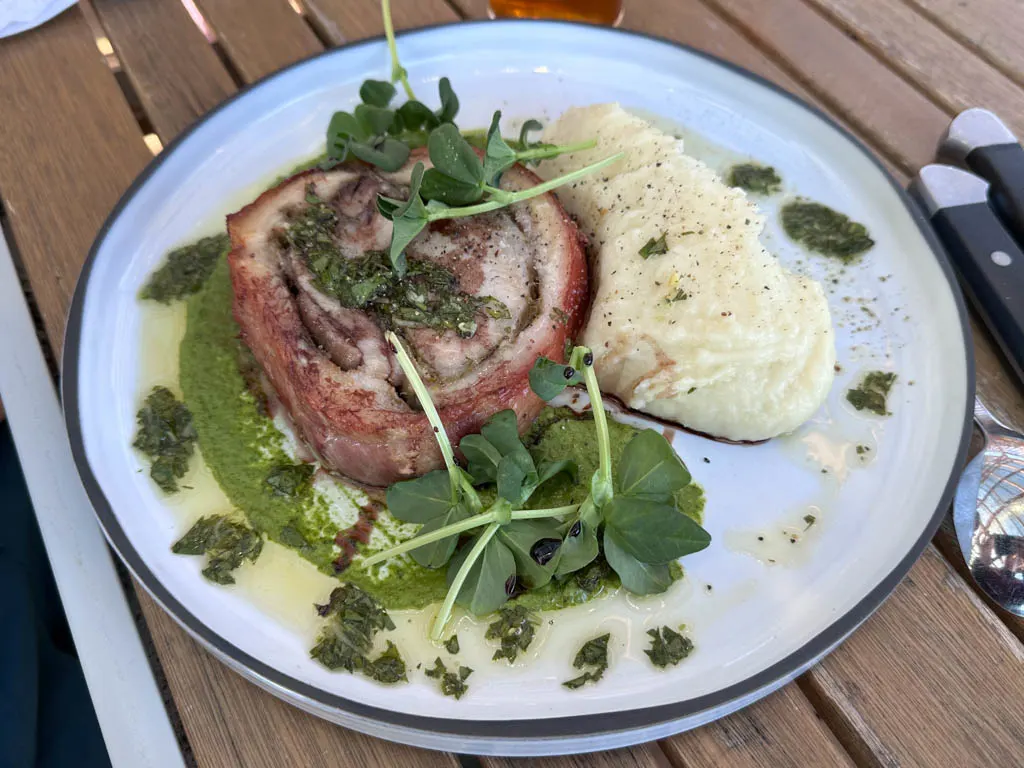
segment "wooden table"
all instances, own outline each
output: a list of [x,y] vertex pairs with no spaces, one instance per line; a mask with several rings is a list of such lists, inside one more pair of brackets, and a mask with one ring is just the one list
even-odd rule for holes
[[[294,60],[382,31],[376,0],[195,0],[91,0],[30,33],[0,42],[0,212],[38,315],[39,334],[59,358],[67,306],[88,247],[111,207],[156,150],[238,88]],[[594,766],[1010,766],[1024,763],[1024,621],[997,610],[975,591],[964,570],[949,520],[887,603],[837,651],[797,681],[749,708],[701,729],[665,740],[611,753],[530,761],[480,758],[481,765]],[[1024,19],[1019,0],[626,0],[625,27],[668,37],[740,64],[825,109],[863,139],[902,181],[932,158],[936,142],[952,114],[971,105],[993,108],[1024,136]],[[363,736],[305,715],[251,685],[206,654],[140,590],[135,590],[171,716],[179,726],[186,754],[201,766],[421,766],[478,764],[476,759],[403,747]],[[979,391],[991,407],[1018,428],[1024,427],[1022,391],[985,332],[974,324]],[[487,0],[392,0],[399,28],[485,16]]]

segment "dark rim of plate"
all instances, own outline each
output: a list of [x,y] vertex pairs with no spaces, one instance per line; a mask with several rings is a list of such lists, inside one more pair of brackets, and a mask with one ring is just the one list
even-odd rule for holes
[[[208,119],[268,81],[327,57],[344,56],[358,49],[379,44],[383,35],[324,52],[293,64],[243,88],[184,131],[147,165],[115,206],[94,241],[80,275],[69,314],[62,363],[62,402],[73,455],[84,485],[109,542],[143,586],[190,633],[217,653],[258,677],[266,688],[287,699],[305,699],[316,708],[334,709],[356,717],[432,734],[498,740],[561,739],[626,731],[663,725],[735,703],[729,712],[750,703],[797,676],[837,646],[879,607],[916,561],[933,536],[952,501],[959,468],[965,460],[971,434],[975,374],[973,357],[968,353],[965,362],[967,401],[964,405],[963,428],[957,456],[935,512],[919,538],[892,571],[855,606],[795,652],[758,673],[713,693],[682,701],[631,710],[537,719],[503,720],[448,719],[396,712],[353,701],[311,686],[257,660],[205,626],[165,589],[131,544],[98,483],[86,456],[79,414],[79,363],[84,306],[92,266],[113,222],[154,171]],[[515,26],[556,25],[595,35],[625,35],[669,46],[729,70],[804,108],[845,138],[872,161],[897,192],[944,273],[958,311],[965,349],[971,350],[971,338],[966,308],[947,254],[922,213],[881,162],[857,138],[817,108],[746,69],[674,41],[643,33],[597,27],[575,22],[521,20],[477,21],[434,25],[402,33],[398,37],[413,37],[453,26],[470,30],[478,24]]]

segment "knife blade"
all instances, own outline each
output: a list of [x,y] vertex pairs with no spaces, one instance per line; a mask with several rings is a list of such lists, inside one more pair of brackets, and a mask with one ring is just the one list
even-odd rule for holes
[[988,199],[989,183],[974,174],[948,165],[933,164],[924,167],[910,184],[910,192],[919,202],[930,219],[933,227],[945,246],[961,279],[965,292],[999,343],[1018,376],[1024,379],[1024,253],[991,208]]
[[1024,243],[1024,149],[1010,129],[991,111],[973,107],[961,113],[953,119],[939,147],[939,158],[966,167],[989,182],[991,201],[997,213],[1009,227],[1019,242]]

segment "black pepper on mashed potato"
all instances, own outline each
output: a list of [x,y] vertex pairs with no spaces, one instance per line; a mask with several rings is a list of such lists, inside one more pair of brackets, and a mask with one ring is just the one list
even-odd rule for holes
[[[543,141],[564,144],[597,136],[596,148],[543,161],[539,174],[550,179],[622,150],[626,156],[602,172],[559,189],[559,197],[591,240],[595,289],[590,319],[581,342],[592,349],[602,390],[620,397],[628,406],[714,436],[735,440],[764,440],[793,430],[810,417],[825,400],[834,378],[835,350],[834,335],[825,293],[816,281],[790,273],[758,241],[765,219],[742,190],[727,187],[709,167],[683,153],[683,143],[614,104],[570,109],[544,131]],[[665,247],[641,255],[647,244],[664,236]]]

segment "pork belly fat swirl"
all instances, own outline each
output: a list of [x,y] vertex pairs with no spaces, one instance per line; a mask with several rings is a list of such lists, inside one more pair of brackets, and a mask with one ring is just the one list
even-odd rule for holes
[[[406,248],[409,271],[400,281],[392,274],[386,253],[393,226],[376,211],[377,194],[405,199],[413,163],[429,163],[424,152],[414,152],[406,167],[392,175],[361,164],[344,165],[329,171],[308,171],[291,177],[227,219],[232,248],[229,263],[234,291],[233,311],[242,335],[301,436],[328,468],[367,485],[382,486],[444,466],[431,426],[411,392],[384,337],[385,328],[399,332],[414,358],[453,442],[475,431],[496,411],[514,408],[522,431],[544,405],[530,390],[527,373],[539,355],[562,361],[565,341],[580,332],[589,291],[582,236],[551,193],[488,214],[435,222]],[[520,165],[504,173],[501,187],[516,191],[537,184],[540,179]]]

